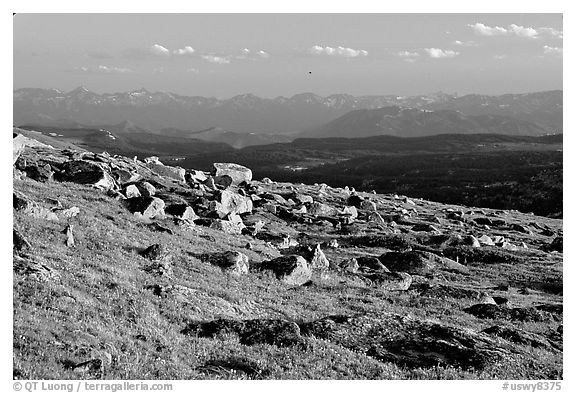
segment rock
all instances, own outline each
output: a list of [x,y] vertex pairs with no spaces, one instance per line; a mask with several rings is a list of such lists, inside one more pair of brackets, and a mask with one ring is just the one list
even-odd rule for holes
[[382,254],[379,258],[380,262],[391,271],[399,271],[412,274],[425,275],[431,273],[436,267],[436,265],[431,257],[426,253],[418,251],[395,252],[393,251]]
[[417,243],[416,239],[414,236],[407,234],[392,234],[388,235],[369,235],[359,236],[351,239],[351,243],[356,246],[367,247],[381,247],[396,251],[410,251]]
[[303,205],[299,207],[301,208],[291,210],[293,211],[292,212],[292,213],[297,214],[305,214],[307,213],[307,209],[305,205]]
[[153,185],[148,182],[144,181],[135,184],[138,189],[139,193],[140,191],[141,196],[147,197],[151,197],[155,195],[156,191],[156,189]]
[[544,348],[550,350],[554,347],[545,339],[540,335],[524,331],[513,327],[501,326],[496,325],[483,330],[482,332],[491,335],[503,338],[508,341],[537,348]]
[[319,244],[317,244],[313,250],[313,254],[310,260],[310,264],[309,265],[311,269],[316,270],[324,270],[329,268],[330,267],[330,263],[321,249]]
[[377,271],[390,272],[390,270],[383,265],[379,260],[378,258],[374,257],[360,257],[356,258],[357,263],[361,270],[370,270]]
[[417,232],[439,232],[439,230],[435,227],[433,225],[424,223],[419,223],[421,224],[417,224],[412,227],[411,230]]
[[232,185],[233,181],[232,177],[228,175],[221,175],[223,176],[218,176],[214,177],[214,184],[224,189],[226,189]]
[[494,246],[495,244],[493,240],[488,236],[486,235],[482,235],[478,240],[481,245],[483,245]]
[[26,214],[35,218],[42,219],[50,221],[59,221],[59,220],[56,214],[50,210],[40,206],[35,202],[30,200],[22,194],[15,192],[13,194],[13,208]]
[[402,367],[417,368],[442,367],[451,366],[456,368],[482,370],[509,356],[513,347],[499,342],[484,334],[467,329],[453,327],[404,315],[379,311],[378,313],[353,316],[335,315],[309,322],[300,324],[301,335],[323,339],[357,353],[366,355],[382,362],[390,362]]
[[71,218],[75,217],[80,213],[80,209],[78,207],[74,206],[73,207],[69,207],[71,208],[61,210],[60,214],[64,217],[67,218]]
[[63,232],[64,233],[65,233],[67,237],[66,242],[66,246],[69,247],[75,247],[75,243],[73,233],[73,226],[69,224],[70,225],[67,225]]
[[544,247],[546,251],[556,251],[562,253],[563,251],[563,236],[559,236],[555,238],[554,238],[552,242],[548,245]]
[[32,247],[28,240],[15,228],[13,228],[13,251],[19,253],[23,251],[29,251],[33,248]]
[[248,257],[244,254],[240,252],[236,251],[228,251],[223,254],[217,264],[227,272],[231,274],[238,275],[243,275],[248,273],[249,269]]
[[305,259],[298,255],[286,255],[288,256],[283,256],[261,263],[260,268],[265,269],[272,270],[275,274],[277,278],[286,284],[299,286],[305,283],[311,279],[312,273]]
[[164,245],[160,244],[153,244],[140,253],[141,256],[152,261],[166,261],[170,259],[170,253]]
[[226,220],[216,219],[210,224],[210,228],[222,231],[222,232],[233,235],[240,235],[245,227],[241,219],[238,215],[234,214],[230,214]]
[[353,259],[346,260],[340,264],[340,268],[351,273],[357,273],[360,267],[356,258],[351,258]]
[[123,191],[123,192],[127,199],[128,198],[140,197],[142,195],[141,194],[137,186],[132,184],[125,187]]
[[335,210],[335,209],[328,205],[318,202],[313,202],[308,208],[308,213],[315,216],[328,216],[333,214]]
[[365,200],[360,203],[360,208],[364,210],[372,211],[376,212],[377,210],[377,206],[374,202],[367,200]]
[[501,305],[481,303],[462,310],[481,319],[499,319],[515,321],[530,322],[547,322],[555,320],[554,316],[548,312],[539,310],[533,307],[519,308],[511,308]]
[[185,182],[185,176],[186,172],[184,168],[178,167],[167,166],[160,162],[157,157],[147,157],[145,161],[147,167],[158,175],[176,180],[180,182]]
[[202,183],[208,179],[208,178],[204,172],[195,170],[188,170],[186,174],[186,179],[188,182],[201,183]]
[[351,195],[347,200],[347,204],[355,207],[360,208],[362,203],[365,201],[364,198],[361,197],[357,195]]
[[261,183],[268,184],[272,184],[273,182],[270,178],[266,177],[261,180],[263,182]]
[[184,220],[193,221],[199,218],[197,214],[194,212],[193,208],[184,203],[178,204],[172,204],[165,207],[165,213]]
[[522,233],[531,234],[531,233],[530,229],[525,226],[519,224],[513,223],[508,226],[509,230],[517,231],[518,232]]
[[214,163],[212,173],[216,177],[225,175],[229,176],[232,180],[232,185],[238,185],[244,182],[250,183],[252,179],[252,172],[250,169],[240,165],[232,163]]
[[13,134],[13,165],[14,165],[24,150],[26,146],[26,142],[28,141],[28,138],[20,134]]
[[92,186],[104,190],[109,190],[116,187],[116,183],[110,174],[99,164],[82,160],[72,160],[64,163],[61,168],[61,172],[55,174],[55,180],[60,181],[70,182]]
[[476,237],[472,235],[468,235],[463,238],[463,244],[466,245],[476,248],[481,247],[481,245],[479,241]]
[[355,206],[347,206],[343,208],[343,210],[338,214],[345,216],[347,216],[353,219],[356,219],[358,216],[358,212]]
[[482,293],[480,298],[479,301],[482,304],[491,304],[495,305],[497,304],[495,300],[492,297],[485,293]]
[[51,168],[49,164],[43,165],[35,165],[27,166],[24,170],[27,177],[36,181],[43,182],[47,182],[52,180],[54,173]]
[[164,209],[166,204],[161,199],[154,197],[137,197],[135,198],[130,198],[123,201],[128,210],[136,215],[139,215],[146,219],[150,219],[159,217],[163,217],[165,214]]
[[312,204],[314,201],[312,196],[295,193],[292,198],[300,204]]
[[375,285],[381,289],[391,291],[404,291],[408,290],[412,282],[412,278],[409,274],[402,272],[391,272],[384,270],[380,271],[375,271],[368,273],[362,273],[361,276],[365,279],[369,280],[371,284]]
[[213,338],[219,335],[228,334],[236,334],[239,338],[240,344],[247,345],[266,344],[281,347],[287,347],[299,345],[306,343],[300,334],[300,328],[296,323],[281,319],[261,319],[243,320],[219,319],[208,322],[193,322],[188,324],[180,333],[192,336]]
[[221,204],[224,212],[229,213],[234,213],[239,214],[248,213],[252,212],[253,204],[251,199],[232,192],[227,190],[222,190],[217,197],[217,201]]

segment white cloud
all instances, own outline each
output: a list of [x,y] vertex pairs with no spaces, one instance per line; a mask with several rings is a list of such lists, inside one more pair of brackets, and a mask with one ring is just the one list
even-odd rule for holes
[[445,50],[437,48],[425,48],[424,50],[427,52],[429,57],[432,58],[451,58],[455,57],[459,55],[459,52],[458,52],[451,50]]
[[212,55],[203,55],[202,58],[207,61],[212,63],[221,64],[228,64],[231,62],[230,61],[227,57]]
[[361,50],[343,47],[340,46],[336,47],[328,47],[330,46],[323,47],[319,45],[315,45],[308,49],[308,53],[313,55],[320,56],[333,56],[349,58],[368,56],[368,52],[365,50]]
[[507,56],[506,54],[502,54],[500,55],[494,55],[494,59],[497,60],[502,60],[508,57]]
[[111,67],[103,65],[99,65],[95,67],[89,67],[85,66],[76,68],[71,71],[86,73],[112,74],[122,74],[134,72],[131,69],[122,67]]
[[466,25],[471,28],[478,34],[484,36],[506,36],[504,35],[533,39],[539,38],[543,36],[547,36],[557,38],[563,38],[562,32],[554,28],[548,27],[539,27],[539,28],[520,26],[522,25],[511,24],[507,27],[495,26],[488,26],[482,23],[476,23]]
[[152,55],[159,56],[169,56],[170,54],[170,50],[169,50],[163,46],[158,44],[155,44],[150,47],[150,52]]
[[474,47],[479,45],[474,41],[464,41],[457,40],[453,41],[454,46],[455,45],[465,47]]
[[186,70],[186,72],[194,74],[199,74],[200,72],[200,70],[196,68],[190,68]]
[[409,62],[411,63],[416,61],[416,60],[420,55],[419,53],[415,52],[406,51],[402,51],[395,54],[398,55],[396,56],[403,58],[404,61]]
[[497,26],[492,27],[485,25],[481,23],[476,23],[474,24],[468,24],[467,26],[472,28],[477,34],[485,36],[489,36],[504,35],[508,34],[508,30],[506,28]]
[[242,54],[247,56],[248,55],[252,52],[247,48],[243,48],[241,51]]
[[521,37],[530,38],[536,38],[538,35],[538,33],[534,28],[515,25],[516,24],[511,24],[509,27],[509,32],[514,35]]
[[178,49],[172,52],[176,55],[182,56],[186,55],[190,55],[194,53],[195,53],[195,49],[190,46],[185,46],[184,48]]
[[562,55],[563,53],[563,48],[559,47],[553,47],[546,45],[543,48],[543,50],[545,54],[554,55]]
[[258,56],[262,58],[269,58],[270,56],[270,54],[262,50],[260,50],[257,52],[257,56]]

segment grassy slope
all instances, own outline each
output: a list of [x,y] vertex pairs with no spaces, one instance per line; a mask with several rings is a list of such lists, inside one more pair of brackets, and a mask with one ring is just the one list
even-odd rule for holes
[[[218,317],[236,318],[277,317],[301,322],[330,315],[383,310],[441,321],[446,324],[472,327],[477,330],[494,325],[494,321],[478,319],[460,310],[476,302],[469,300],[423,298],[413,293],[390,293],[348,281],[345,277],[333,272],[315,286],[290,289],[271,277],[259,272],[236,278],[197,258],[202,254],[242,248],[250,240],[255,250],[244,250],[251,260],[258,262],[278,255],[278,251],[255,239],[242,236],[232,237],[204,227],[184,231],[167,220],[164,224],[174,229],[174,235],[151,231],[125,210],[120,203],[84,186],[64,183],[43,184],[26,179],[14,181],[14,187],[45,206],[45,198],[57,198],[65,207],[78,206],[82,212],[73,220],[77,246],[73,249],[65,247],[65,218],[57,223],[40,220],[15,212],[14,223],[33,244],[33,254],[58,273],[60,278],[42,283],[14,274],[14,377],[30,379],[61,379],[90,377],[71,369],[69,365],[101,356],[104,351],[112,355],[112,364],[104,368],[104,379],[186,379],[209,378],[337,379],[476,378],[556,378],[562,371],[561,357],[550,352],[524,347],[533,357],[502,362],[480,373],[444,368],[407,370],[390,363],[381,363],[323,340],[310,339],[310,349],[282,348],[266,345],[245,346],[238,343],[238,337],[225,336],[215,339],[188,337],[179,333],[189,320],[211,320]],[[482,287],[525,269],[530,274],[547,271],[562,275],[557,263],[533,262],[521,267],[479,267],[477,276],[464,285]],[[156,277],[142,270],[149,262],[137,254],[139,250],[160,241],[174,252],[173,271],[171,277]],[[159,297],[145,287],[156,284],[178,284],[196,291]],[[529,297],[505,293],[516,304],[550,299],[537,293]],[[515,323],[519,327],[536,332],[543,332],[556,327],[538,323]],[[206,365],[227,361],[252,369],[247,375],[223,366]],[[440,279],[457,280],[457,276],[448,274]]]

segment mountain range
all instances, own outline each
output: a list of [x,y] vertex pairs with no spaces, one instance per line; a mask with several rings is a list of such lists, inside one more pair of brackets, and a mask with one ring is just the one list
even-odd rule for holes
[[[390,122],[383,128],[376,125],[368,126],[360,135],[381,135],[384,129],[389,129],[388,135],[404,135],[406,128],[410,129],[406,135],[422,135],[422,129],[432,126],[432,133],[461,132],[459,127],[444,126],[445,121],[438,117],[448,117],[461,123],[462,127],[472,126],[473,132],[523,133],[525,129],[530,134],[562,132],[562,114],[563,104],[562,91],[552,91],[494,96],[473,94],[463,96],[441,93],[412,96],[385,95],[377,96],[354,96],[346,94],[336,94],[324,97],[309,93],[298,94],[291,97],[261,98],[251,94],[245,94],[226,99],[211,98],[196,96],[184,96],[172,93],[152,92],[142,89],[130,92],[98,94],[81,86],[69,92],[52,89],[23,88],[13,91],[13,125],[33,125],[71,128],[92,127],[129,121],[136,127],[158,133],[168,132],[180,136],[184,133],[197,133],[196,137],[209,135],[209,139],[223,138],[221,134],[290,134],[296,136],[327,136],[325,125],[343,116],[355,116],[365,113],[371,118],[386,114],[401,113],[400,118]],[[408,115],[425,124],[415,124],[416,131],[406,121]],[[349,130],[339,129],[334,136],[353,136]],[[371,134],[366,130],[370,127],[377,127],[376,133]],[[378,110],[372,114],[368,112],[353,112],[361,110]],[[489,130],[480,130],[487,121]],[[235,146],[247,146],[244,141]],[[340,121],[347,122],[351,117],[346,117]],[[397,109],[380,109],[392,106]]]

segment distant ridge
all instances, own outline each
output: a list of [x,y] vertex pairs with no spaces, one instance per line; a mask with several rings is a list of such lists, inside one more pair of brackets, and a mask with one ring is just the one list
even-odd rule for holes
[[185,130],[203,130],[217,127],[237,133],[249,133],[268,134],[288,133],[295,134],[320,127],[354,110],[399,107],[426,110],[454,110],[468,116],[485,115],[505,116],[533,123],[550,133],[562,132],[562,115],[563,103],[562,90],[494,96],[472,94],[463,96],[441,93],[406,97],[395,95],[365,96],[354,96],[347,94],[335,94],[325,97],[310,93],[297,94],[291,97],[260,98],[252,94],[243,94],[227,99],[221,99],[196,96],[184,96],[171,93],[153,92],[143,89],[127,92],[98,94],[81,87],[66,93],[56,89],[18,89],[13,92],[14,111],[14,125],[33,124],[44,126],[58,126],[62,124],[84,124],[90,126],[105,124],[119,124],[128,120],[137,127],[154,131],[169,128]]

